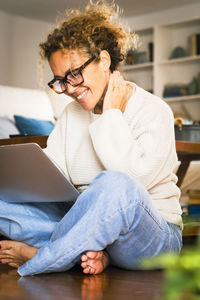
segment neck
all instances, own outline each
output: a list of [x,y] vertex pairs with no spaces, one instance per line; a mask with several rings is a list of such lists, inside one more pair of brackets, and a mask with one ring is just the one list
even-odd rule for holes
[[107,91],[107,87],[106,87],[99,101],[96,105],[93,111],[94,111],[95,114],[102,114],[103,110],[103,104],[105,95]]
[[96,105],[94,109],[94,113],[97,114],[102,114],[103,106],[103,99],[101,99]]
[[[103,108],[103,102],[105,94],[106,93],[104,93],[100,100],[96,105],[93,111],[96,114],[102,114]],[[131,96],[133,88],[130,84],[127,84],[126,87],[126,93],[125,97],[126,98],[125,100],[127,106],[128,101]]]

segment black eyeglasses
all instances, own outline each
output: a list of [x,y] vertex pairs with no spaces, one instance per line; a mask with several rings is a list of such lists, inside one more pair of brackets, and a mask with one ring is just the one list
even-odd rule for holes
[[91,57],[91,58],[78,68],[73,70],[68,71],[65,76],[66,77],[55,76],[53,80],[48,83],[48,86],[57,93],[60,94],[61,94],[67,91],[67,84],[69,84],[74,87],[81,85],[84,81],[83,75],[82,74],[82,70],[88,65],[95,59],[95,57]]

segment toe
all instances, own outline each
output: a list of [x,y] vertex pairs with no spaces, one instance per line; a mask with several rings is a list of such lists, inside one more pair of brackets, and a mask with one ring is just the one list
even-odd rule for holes
[[12,248],[13,241],[5,240],[1,241],[0,242],[0,250],[7,250]]
[[2,260],[1,258],[1,263],[3,264],[7,264],[12,262],[12,260],[7,258],[3,258]]
[[95,274],[96,270],[94,268],[90,268],[89,274],[90,273],[91,274]]
[[0,255],[0,260],[5,259],[11,259],[12,257],[12,255],[7,251],[5,250],[1,252]]
[[83,254],[81,257],[82,262],[83,262],[87,261],[88,257],[87,259],[87,255]]
[[103,251],[87,251],[86,255],[87,255],[88,258],[93,259],[98,259],[103,255]]
[[83,273],[88,274],[90,270],[89,266],[88,268],[87,266],[83,271]]
[[85,262],[81,263],[81,267],[84,268],[88,267],[87,266],[87,264],[88,263]]
[[18,268],[20,266],[16,263],[8,263],[9,266],[16,268]]
[[99,266],[103,265],[101,263],[101,261],[93,259],[92,259],[87,261],[87,265],[94,269],[98,268],[99,270]]
[[101,259],[103,255],[103,251],[98,251],[96,258],[97,259]]

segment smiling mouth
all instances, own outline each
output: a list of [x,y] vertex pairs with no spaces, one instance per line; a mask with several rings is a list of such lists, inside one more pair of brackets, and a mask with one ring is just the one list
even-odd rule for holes
[[79,100],[80,100],[87,94],[88,90],[86,90],[88,89],[84,90],[81,94],[76,97],[78,101]]

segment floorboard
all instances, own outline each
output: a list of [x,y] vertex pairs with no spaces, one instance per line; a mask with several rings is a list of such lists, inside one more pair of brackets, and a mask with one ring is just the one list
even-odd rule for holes
[[162,291],[164,283],[164,275],[162,271],[127,271],[112,267],[109,267],[104,273],[97,275],[84,275],[78,267],[66,272],[62,273],[46,274],[34,276],[20,277],[15,270],[5,265],[0,265],[0,300],[7,300],[61,300],[65,299],[72,300],[80,299],[85,300],[134,300],[146,300],[161,299]]
[[[77,267],[67,272],[61,273],[46,274],[34,276],[21,277],[18,275],[16,270],[6,265],[0,264],[0,300],[73,300],[127,300],[159,300],[162,298],[164,285],[164,273],[161,271],[128,271],[112,267],[107,268],[102,274],[96,275],[84,275],[81,268]],[[197,244],[197,237],[189,236],[183,238],[184,244],[182,248]]]

